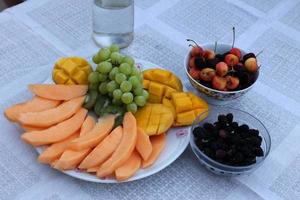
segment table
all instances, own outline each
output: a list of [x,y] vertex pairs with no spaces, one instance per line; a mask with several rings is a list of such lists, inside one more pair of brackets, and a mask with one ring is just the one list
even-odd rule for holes
[[[248,51],[255,52],[264,51],[259,57],[261,65],[261,75],[254,88],[242,98],[229,104],[229,106],[245,110],[257,117],[267,126],[272,138],[272,147],[270,155],[261,167],[250,175],[234,177],[221,177],[210,173],[199,164],[189,148],[171,165],[157,174],[144,179],[128,183],[116,184],[97,184],[77,180],[36,162],[37,154],[34,149],[22,142],[19,137],[21,133],[20,128],[8,122],[4,116],[0,116],[1,131],[0,146],[0,199],[109,199],[224,199],[228,200],[259,199],[300,199],[300,174],[298,168],[300,164],[300,122],[300,80],[300,59],[300,2],[295,0],[270,0],[266,1],[250,0],[223,0],[219,1],[195,0],[135,0],[135,37],[133,43],[122,51],[137,58],[148,60],[175,72],[189,90],[193,90],[184,73],[183,59],[189,49],[185,39],[193,38],[201,44],[218,42],[231,44],[231,30],[234,25],[237,31],[236,46]],[[47,79],[54,63],[59,57],[74,55],[90,58],[98,49],[91,39],[92,25],[92,0],[30,0],[0,13],[0,105],[1,113],[9,105],[26,100],[31,96],[26,89],[26,84],[42,82]]]

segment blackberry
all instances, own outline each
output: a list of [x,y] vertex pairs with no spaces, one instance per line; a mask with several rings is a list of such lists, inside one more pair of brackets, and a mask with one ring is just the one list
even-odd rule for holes
[[206,63],[204,58],[202,57],[196,57],[195,59],[195,63],[196,67],[200,70],[205,68],[206,67]]
[[224,139],[227,138],[228,134],[226,130],[222,129],[220,129],[219,132],[219,137]]
[[215,130],[215,126],[213,124],[209,123],[204,123],[203,126],[204,129],[209,132],[213,132]]
[[264,155],[264,153],[261,147],[257,148],[256,147],[254,151],[256,156],[260,157]]
[[262,140],[258,138],[261,136],[257,137],[253,136],[250,138],[250,143],[255,146],[260,147]]
[[239,133],[244,132],[248,132],[249,128],[249,126],[245,124],[242,125],[238,127],[238,131]]
[[213,152],[210,148],[205,148],[204,150],[204,154],[205,154],[210,157],[212,157],[214,153]]
[[251,153],[251,151],[250,146],[246,145],[241,148],[241,152],[245,157],[249,157]]
[[226,152],[222,149],[218,149],[217,151],[216,149],[215,157],[219,159],[221,159],[225,158],[226,154]]
[[230,125],[233,121],[233,114],[232,113],[228,113],[226,116],[228,123],[230,123]]
[[227,122],[228,124],[227,119],[225,115],[219,115],[218,117],[218,121],[220,124],[220,126],[221,124],[223,128],[225,126],[226,128]]
[[233,130],[237,130],[239,126],[237,122],[233,122],[232,121],[231,126]]
[[259,131],[255,129],[249,129],[249,132],[248,130],[249,135],[254,136],[259,136]]
[[242,153],[238,152],[237,152],[233,158],[232,162],[233,160],[233,163],[237,164],[243,162],[244,161],[244,157]]
[[199,139],[195,141],[196,146],[202,151],[204,148],[204,146],[201,140],[200,141]]
[[193,133],[194,137],[197,138],[204,138],[205,132],[204,128],[203,128],[199,126],[199,127],[194,128]]

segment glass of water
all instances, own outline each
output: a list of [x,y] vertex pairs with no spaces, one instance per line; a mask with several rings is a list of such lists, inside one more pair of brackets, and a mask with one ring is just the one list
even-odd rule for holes
[[127,47],[131,43],[133,39],[134,17],[134,0],[94,0],[93,11],[93,39],[99,46],[104,47],[110,46],[112,44],[118,44],[122,48]]

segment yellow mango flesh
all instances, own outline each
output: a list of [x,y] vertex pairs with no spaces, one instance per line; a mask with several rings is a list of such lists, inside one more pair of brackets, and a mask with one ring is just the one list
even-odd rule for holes
[[162,103],[162,101],[164,97],[171,98],[171,94],[174,92],[179,92],[183,91],[183,87],[181,82],[179,78],[177,76],[170,72],[166,70],[160,69],[148,69],[150,70],[145,70],[143,73],[143,84],[144,88],[148,90],[149,94],[149,97],[148,102],[153,103]]
[[[197,116],[202,115],[200,120],[204,119],[208,114],[208,105],[204,100],[190,92],[176,92],[171,94],[171,100],[165,99],[163,99],[163,104],[169,107],[173,106],[173,114],[175,111],[175,120],[173,125],[176,126],[182,126],[191,125],[196,118]],[[201,114],[206,113],[205,116]]]
[[56,63],[53,70],[52,77],[54,82],[58,84],[65,84],[69,85],[80,84],[88,84],[88,76],[92,71],[92,69],[88,62],[82,58],[78,57],[70,57],[66,58],[62,58],[56,62]]
[[156,135],[161,134],[167,131],[172,125],[174,121],[174,117],[171,109],[168,107],[162,104],[155,104],[149,103],[147,104],[136,112],[135,115],[137,122],[137,126],[144,130],[147,135]]

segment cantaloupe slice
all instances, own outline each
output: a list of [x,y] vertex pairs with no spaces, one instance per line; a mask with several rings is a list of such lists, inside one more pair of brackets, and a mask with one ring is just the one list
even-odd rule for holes
[[[89,147],[88,149],[84,149],[79,151],[75,151],[73,150],[67,149],[62,153],[61,157],[57,160],[55,164],[53,164],[53,168],[59,169],[61,170],[72,169],[76,168],[81,161],[86,157],[91,150]],[[80,134],[80,136],[82,136],[86,134],[93,129],[95,125],[95,121],[93,117],[89,116],[88,115],[81,127]]]
[[92,116],[88,115],[82,125],[81,128],[80,132],[80,136],[81,136],[87,133],[93,129],[95,125],[95,123],[96,123],[94,118]]
[[130,112],[126,112],[123,121],[123,135],[121,141],[119,145],[110,158],[102,164],[100,168],[98,169],[97,174],[98,177],[103,177],[111,174],[119,167],[126,162],[131,155],[134,149],[136,144],[137,134],[137,127],[136,120],[132,113]]
[[118,181],[123,181],[131,177],[137,172],[141,165],[141,160],[142,160],[139,154],[135,151],[134,150],[129,158],[125,163],[115,170],[115,176]]
[[26,131],[27,132],[36,131],[40,131],[48,128],[50,127],[38,127],[27,125],[20,125],[22,129]]
[[33,85],[29,85],[29,90],[36,95],[47,99],[58,100],[68,100],[85,95],[87,93],[88,87],[87,85],[69,85],[49,84],[31,84]]
[[39,155],[38,160],[39,162],[44,163],[51,163],[59,158],[61,155],[65,150],[70,142],[71,141],[77,137],[79,136],[79,132],[77,131],[69,137],[59,142],[53,144],[48,147]]
[[142,162],[142,168],[146,168],[152,165],[157,159],[162,151],[164,147],[166,142],[166,137],[164,132],[163,134],[155,136],[151,136],[150,138],[152,146],[152,152],[148,160]]
[[137,136],[136,149],[143,159],[143,160],[147,160],[151,154],[152,150],[152,145],[149,137],[142,129],[138,127],[137,130]]
[[27,132],[22,135],[21,138],[26,142],[35,146],[43,145],[61,141],[65,139],[70,136],[80,128],[84,120],[87,113],[87,109],[81,108],[74,116],[56,125],[44,130],[40,131]]
[[92,167],[87,169],[86,171],[89,173],[96,173],[99,167],[100,166],[95,166],[97,167]]
[[122,138],[122,127],[118,126],[98,145],[94,148],[92,152],[83,160],[79,166],[80,169],[87,169],[95,166],[99,166],[108,158],[109,158],[118,146]]
[[11,121],[16,122],[18,117],[20,113],[33,112],[37,112],[54,108],[60,104],[60,101],[56,100],[51,100],[35,96],[30,100],[26,102],[14,105],[6,109],[4,113],[7,119]]
[[28,125],[38,127],[49,127],[60,122],[61,122],[70,117],[80,109],[84,101],[84,96],[82,97],[75,98],[73,99],[65,102],[58,106],[58,107],[47,110],[46,110],[39,112],[33,112],[23,113],[19,114],[18,121],[19,122],[24,125]]
[[113,115],[106,115],[106,116],[99,118],[99,119],[94,128],[88,133],[76,139],[71,142],[69,148],[75,150],[80,150],[88,148],[92,148],[98,145],[111,131],[113,127],[115,119],[115,116]]

